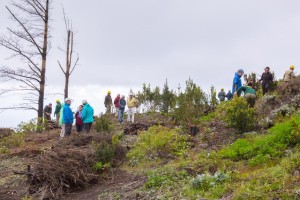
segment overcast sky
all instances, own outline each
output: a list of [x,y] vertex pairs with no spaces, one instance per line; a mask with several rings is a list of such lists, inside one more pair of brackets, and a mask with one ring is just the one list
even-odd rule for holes
[[[57,92],[62,93],[64,81],[63,76],[57,65],[57,59],[63,59],[64,54],[57,49],[64,46],[65,31],[62,16],[62,5],[68,16],[72,19],[75,32],[75,49],[80,57],[80,64],[71,77],[71,86],[70,97],[74,99],[74,109],[79,105],[82,99],[87,99],[95,109],[97,114],[104,111],[103,100],[108,89],[112,90],[113,97],[120,92],[128,95],[130,87],[136,92],[144,82],[162,86],[167,77],[170,86],[175,89],[180,83],[183,87],[185,82],[190,76],[199,85],[207,91],[210,85],[215,85],[218,90],[222,87],[230,90],[234,72],[239,68],[243,68],[246,73],[255,72],[261,74],[265,66],[270,66],[275,72],[277,77],[281,78],[285,70],[292,64],[296,66],[296,72],[300,64],[299,58],[300,52],[300,0],[294,0],[283,1],[279,0],[166,0],[87,0],[83,1],[65,0],[54,0],[51,16],[51,39],[52,47],[48,57],[46,94],[48,94],[45,103],[53,102],[57,99],[62,99],[61,95],[50,95]],[[32,112],[15,111],[0,113],[0,127],[13,127],[21,121],[27,121],[37,115]],[[5,7],[7,0],[0,0],[0,32],[5,34],[6,28],[12,24]],[[1,105],[9,105],[18,103],[20,98],[10,95],[0,97]],[[5,64],[10,54],[6,49],[0,48],[0,64]],[[16,58],[13,62],[20,63]]]

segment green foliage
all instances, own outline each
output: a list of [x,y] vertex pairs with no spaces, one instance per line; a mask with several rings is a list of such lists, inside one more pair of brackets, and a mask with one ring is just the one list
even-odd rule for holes
[[214,86],[211,86],[210,90],[209,99],[210,99],[209,102],[211,110],[215,110],[216,106],[217,108],[218,103],[217,94],[216,90]]
[[97,133],[98,132],[106,132],[110,133],[114,130],[114,126],[110,120],[108,116],[104,115],[98,118],[96,118],[96,125],[95,125]]
[[213,187],[217,184],[221,184],[225,182],[225,181],[229,179],[229,176],[223,172],[216,172],[213,176],[209,174],[203,174],[199,175],[195,178],[193,178],[191,182],[192,188],[197,189],[203,190],[207,190]]
[[10,135],[1,139],[0,140],[0,153],[2,153],[4,154],[9,152],[9,149],[21,146],[25,144],[25,133],[14,133]]
[[95,154],[96,158],[96,162],[100,162],[104,164],[109,163],[111,162],[115,153],[115,150],[112,145],[111,145],[107,142],[103,141],[98,144],[94,144],[96,152]]
[[255,134],[249,135],[242,139],[239,139],[231,145],[221,150],[219,154],[225,158],[229,158],[235,160],[249,160],[250,165],[255,165],[267,162],[273,157],[277,157],[283,155],[286,148],[295,144],[299,143],[298,137],[299,133],[300,118],[299,116],[280,124],[276,125],[269,130],[269,134],[265,135],[259,135]]
[[21,122],[18,126],[17,128],[17,132],[28,133],[33,133],[40,132],[44,130],[46,130],[47,124],[48,123],[43,123],[44,119],[42,118],[38,118],[40,119],[33,119],[26,123],[25,122]]
[[231,127],[236,129],[239,133],[243,133],[248,131],[252,131],[254,129],[256,120],[255,115],[255,111],[253,108],[249,108],[248,104],[247,103],[244,99],[245,98],[234,98],[233,100],[229,101],[226,102],[218,106],[217,111],[219,115],[220,119],[224,119],[229,125]]
[[97,172],[101,172],[107,169],[111,168],[111,167],[110,163],[103,164],[102,162],[96,162],[93,166],[93,170]]
[[175,93],[171,90],[169,88],[167,80],[162,91],[161,97],[161,101],[160,110],[161,112],[167,114],[175,107],[176,103],[176,97]]
[[154,126],[150,127],[148,131],[143,132],[138,135],[137,141],[133,147],[127,155],[132,165],[136,164],[140,161],[144,159],[149,160],[155,160],[160,158],[164,158],[172,156],[182,156],[189,147],[189,135],[181,135],[177,129],[170,129],[160,126]]
[[175,110],[175,117],[178,122],[183,126],[186,127],[196,124],[198,119],[202,116],[203,116],[205,112],[208,105],[208,101],[207,96],[202,90],[199,86],[197,86],[190,78],[186,83],[186,88],[184,93],[180,93],[177,100],[177,107]]
[[187,178],[187,173],[184,171],[179,171],[179,172],[173,169],[168,168],[164,168],[162,169],[154,170],[147,173],[147,177],[148,179],[146,183],[145,182],[145,186],[147,189],[164,187],[169,186],[171,186],[182,180]]

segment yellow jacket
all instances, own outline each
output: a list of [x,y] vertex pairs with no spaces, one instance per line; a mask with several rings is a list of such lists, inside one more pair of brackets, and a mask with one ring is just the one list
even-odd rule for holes
[[130,100],[130,98],[127,99],[127,104],[128,108],[132,108],[137,107],[138,103],[137,98],[136,100],[133,96]]

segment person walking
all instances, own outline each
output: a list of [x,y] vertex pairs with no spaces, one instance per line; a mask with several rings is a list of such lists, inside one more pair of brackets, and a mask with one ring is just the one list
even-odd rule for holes
[[56,122],[59,123],[60,117],[60,111],[62,107],[62,106],[59,100],[56,100],[56,105],[54,115],[55,118],[56,116]]
[[116,98],[114,100],[114,104],[116,111],[116,117],[117,117],[119,113],[119,109],[120,103],[119,105],[120,101],[120,98],[121,100],[120,95],[119,93]]
[[270,83],[271,85],[273,81],[273,76],[270,72],[270,67],[267,67],[264,69],[264,73],[262,75],[260,80],[258,81],[260,81],[262,85],[263,94],[264,96],[267,92],[268,93],[270,87]]
[[220,101],[221,102],[225,101],[226,95],[226,94],[223,88],[222,88],[220,92],[218,93],[218,97]]
[[244,93],[244,98],[245,98],[247,102],[250,107],[254,107],[256,99],[256,92],[252,87],[248,86],[242,86],[242,88],[241,86],[237,92],[238,96],[240,96],[243,91]]
[[122,96],[119,102],[118,118],[119,123],[123,123],[124,119],[124,113],[126,104],[125,95],[122,95]]
[[83,100],[82,102],[83,106],[84,106],[82,111],[81,116],[84,126],[84,131],[88,134],[90,131],[92,124],[94,121],[94,109],[89,105],[91,104],[88,104],[87,100]]
[[137,100],[133,95],[133,93],[130,93],[129,96],[128,100],[127,98],[128,113],[127,122],[131,122],[134,123],[134,118],[136,110],[137,104],[138,106],[138,102]]
[[50,120],[51,120],[52,106],[52,105],[50,102],[49,104],[45,106],[43,112],[44,110],[44,116],[45,120],[49,121]]
[[232,94],[235,94],[237,90],[241,87],[242,87],[242,83],[241,79],[242,75],[243,77],[244,71],[243,69],[239,69],[235,74],[233,81]]
[[233,97],[233,95],[229,89],[228,92],[226,95],[227,100],[230,101]]
[[111,114],[112,101],[111,92],[112,91],[108,91],[108,92],[105,98],[104,104],[106,108],[106,114]]
[[78,109],[78,110],[75,115],[76,123],[76,128],[78,133],[82,132],[83,130],[84,125],[82,119],[82,115],[83,105],[80,105]]
[[71,103],[71,99],[66,97],[65,102],[63,109],[63,122],[65,125],[65,136],[70,136],[72,131],[72,125],[74,120],[73,113],[70,107]]

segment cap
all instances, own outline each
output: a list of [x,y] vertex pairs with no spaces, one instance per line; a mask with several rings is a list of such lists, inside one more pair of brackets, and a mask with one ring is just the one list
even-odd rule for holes
[[88,103],[87,100],[83,100],[82,103],[84,105]]
[[65,102],[70,101],[72,100],[69,98],[65,98]]

